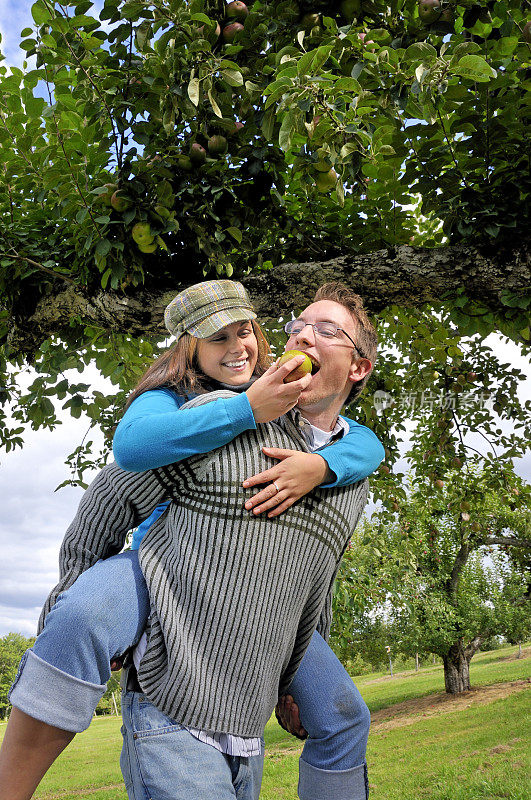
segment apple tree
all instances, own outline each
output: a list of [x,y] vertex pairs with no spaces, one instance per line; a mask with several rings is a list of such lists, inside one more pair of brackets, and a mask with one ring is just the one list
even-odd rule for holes
[[[512,473],[494,491],[490,474],[471,469],[468,474],[453,470],[439,486],[421,481],[413,482],[393,522],[383,509],[358,534],[342,565],[335,597],[333,642],[345,658],[348,640],[356,644],[360,632],[375,623],[378,632],[382,620],[386,621],[388,638],[385,644],[393,644],[393,649],[411,657],[417,652],[438,654],[443,660],[446,692],[456,693],[470,689],[469,664],[482,642],[495,635],[503,635],[510,641],[527,636],[531,608],[528,563],[531,545],[529,505],[530,489]],[[525,496],[520,504],[520,492]]]

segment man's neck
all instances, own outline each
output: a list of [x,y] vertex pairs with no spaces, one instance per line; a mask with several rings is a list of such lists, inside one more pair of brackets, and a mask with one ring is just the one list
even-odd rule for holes
[[322,411],[313,411],[307,407],[302,409],[297,407],[302,416],[312,425],[324,431],[332,431],[336,424],[338,417],[338,413],[332,412],[330,410]]

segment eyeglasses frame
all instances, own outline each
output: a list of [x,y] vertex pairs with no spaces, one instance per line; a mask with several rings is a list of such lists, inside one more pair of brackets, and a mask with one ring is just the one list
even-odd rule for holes
[[[326,324],[334,325],[332,326],[335,327],[335,332],[334,337],[337,333],[337,331],[343,332],[351,342],[355,350],[357,351],[361,358],[366,358],[365,357],[351,337],[343,328],[339,327],[327,322]],[[307,326],[311,326],[314,331],[315,335],[322,336],[316,329],[316,324],[320,323],[312,323],[306,322],[298,333],[301,333],[303,329]],[[289,336],[293,333],[287,329],[287,327],[301,320],[289,320],[284,326],[284,330]]]

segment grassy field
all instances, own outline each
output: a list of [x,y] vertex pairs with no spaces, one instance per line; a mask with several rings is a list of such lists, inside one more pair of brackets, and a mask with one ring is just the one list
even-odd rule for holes
[[[374,674],[359,677],[356,682],[368,704],[373,718],[368,755],[372,800],[526,800],[531,796],[529,732],[531,669],[531,648],[525,650],[521,659],[515,659],[516,647],[476,655],[471,665],[472,692],[456,698],[444,694],[442,667],[434,666],[396,675]],[[43,781],[35,797],[42,800],[127,800],[118,764],[121,743],[120,722],[116,717],[100,717],[94,721],[88,731],[77,737]],[[297,800],[299,742],[288,735],[272,719],[266,728],[266,758],[261,800]]]

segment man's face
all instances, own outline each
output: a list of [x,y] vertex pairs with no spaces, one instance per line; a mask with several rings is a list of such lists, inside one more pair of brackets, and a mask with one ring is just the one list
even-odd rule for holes
[[[319,369],[313,376],[309,385],[301,394],[297,405],[302,410],[316,414],[326,414],[329,410],[334,420],[344,403],[354,382],[362,379],[370,368],[370,362],[360,358],[352,343],[343,332],[338,330],[335,337],[327,338],[317,335],[311,325],[307,325],[297,334],[291,334],[285,349],[297,349],[305,352]],[[342,329],[356,342],[356,325],[348,310],[340,304],[329,300],[320,300],[307,307],[298,319],[306,323],[329,322]]]

